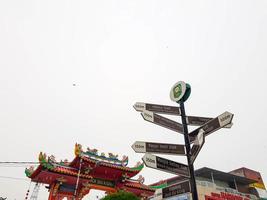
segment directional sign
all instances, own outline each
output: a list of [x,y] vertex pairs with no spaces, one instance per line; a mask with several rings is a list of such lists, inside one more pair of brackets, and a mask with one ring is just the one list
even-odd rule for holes
[[163,199],[166,198],[182,194],[191,192],[191,188],[190,183],[189,181],[183,181],[185,182],[178,183],[174,185],[166,187],[162,189],[162,195]]
[[145,152],[151,153],[155,153],[164,154],[185,155],[185,146],[183,145],[172,144],[162,143],[156,143],[148,142],[136,141],[132,146],[133,150],[138,153],[147,153]]
[[149,111],[144,110],[141,114],[143,116],[144,120],[151,122],[158,125],[172,130],[181,133],[183,133],[183,128],[182,124],[179,123],[169,119],[161,116]]
[[224,113],[213,119],[209,121],[197,129],[196,129],[190,133],[189,134],[191,143],[195,138],[198,134],[200,129],[203,129],[205,133],[203,134],[206,136],[221,128],[227,126],[225,125],[231,124],[233,118],[233,114],[229,112],[224,112]]
[[168,114],[175,115],[181,115],[181,112],[179,107],[170,106],[164,105],[153,104],[138,102],[136,102],[133,107],[134,107],[136,111],[142,112],[146,110],[149,111],[156,113]]
[[[146,110],[149,111],[156,113],[164,114],[175,115],[180,116],[181,114],[180,107],[171,106],[165,105],[153,104],[140,102],[136,102],[133,107],[136,111],[143,112]],[[198,126],[204,125],[204,124],[213,119],[213,118],[208,117],[190,116],[186,116],[186,119],[187,125]],[[229,124],[222,128],[231,128],[231,125],[233,124]]]
[[184,181],[187,180],[188,180],[188,178],[180,176],[175,176],[175,177],[168,179],[167,178],[166,184],[167,182],[167,186],[173,185]]
[[182,176],[186,177],[190,177],[189,172],[188,166],[187,165],[176,162],[160,157],[147,153],[146,153],[142,159],[147,167],[148,167],[161,170],[167,172]]
[[193,144],[191,151],[190,163],[193,164],[202,147],[204,145],[205,139],[204,133],[203,129],[200,129],[198,134],[194,142],[194,146]]
[[[191,116],[187,116],[186,119],[187,125],[200,126],[204,125],[204,124],[213,119],[214,118],[205,117]],[[231,128],[232,124],[232,123],[229,124],[223,127],[224,128]]]

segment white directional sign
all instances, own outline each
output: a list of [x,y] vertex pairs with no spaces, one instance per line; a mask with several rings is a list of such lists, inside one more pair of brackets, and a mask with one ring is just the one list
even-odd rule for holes
[[185,146],[183,145],[172,144],[162,143],[156,143],[148,142],[136,141],[132,146],[133,150],[138,153],[157,153],[161,154],[180,155],[185,155]]
[[[186,121],[187,125],[197,126],[201,126],[208,122],[209,121],[213,119],[213,118],[206,117],[192,116],[186,116]],[[229,124],[223,127],[224,128],[231,128],[232,124],[232,123]]]
[[201,149],[204,144],[205,140],[204,130],[202,129],[200,129],[198,135],[197,135],[191,150],[191,155],[190,160],[191,164],[194,162],[199,153]]
[[209,121],[197,129],[196,129],[190,133],[189,134],[190,138],[190,142],[193,142],[198,134],[200,129],[203,129],[204,133],[205,137],[206,136],[221,128],[227,126],[225,125],[231,124],[233,118],[233,114],[229,112],[224,112],[224,113],[213,119]]
[[176,162],[160,157],[147,153],[146,153],[142,159],[147,167],[148,167],[160,170],[178,175],[185,177],[190,177],[188,166],[184,164]]
[[151,122],[158,125],[172,130],[181,133],[183,133],[183,128],[182,124],[179,123],[169,119],[161,116],[149,111],[144,110],[141,114],[143,116],[144,120]]
[[164,105],[153,104],[138,102],[136,102],[133,107],[134,107],[135,110],[140,112],[144,112],[145,110],[150,111],[156,113],[166,114],[175,115],[181,115],[181,112],[179,107],[170,106]]
[[[175,115],[180,116],[181,114],[181,112],[180,107],[171,106],[165,105],[153,104],[149,103],[137,102],[133,106],[135,110],[139,112],[150,111],[154,113],[166,114],[171,115]],[[187,125],[197,126],[201,126],[214,118],[207,117],[191,116],[186,116],[186,121]],[[231,128],[232,124],[229,124],[222,128]]]
[[179,195],[191,192],[191,186],[189,181],[187,181],[189,180],[178,183],[174,185],[169,186],[162,189],[162,197],[163,199]]

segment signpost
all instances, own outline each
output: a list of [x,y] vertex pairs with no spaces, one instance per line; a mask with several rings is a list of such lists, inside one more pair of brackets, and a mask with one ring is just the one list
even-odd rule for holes
[[183,128],[182,124],[179,123],[169,119],[161,116],[149,111],[144,110],[141,114],[143,116],[144,120],[151,122],[158,125],[169,129],[175,131],[179,133],[183,133]]
[[192,146],[191,151],[190,163],[193,164],[201,149],[204,144],[205,140],[205,137],[203,129],[200,129],[195,141],[194,140],[194,145]]
[[[146,103],[140,102],[136,102],[133,107],[134,107],[135,110],[139,112],[150,111],[154,113],[165,114],[181,116],[181,112],[180,107],[171,106],[155,104]],[[186,119],[187,125],[198,126],[200,126],[204,124],[213,119],[213,118],[208,117],[190,116],[186,116]],[[224,126],[223,128],[231,128],[231,124]]]
[[182,182],[186,180],[188,181],[188,178],[186,178],[181,176],[177,176],[170,179],[167,179],[167,182],[166,182],[168,186],[173,185],[177,183],[178,183]]
[[197,134],[201,128],[205,132],[205,136],[206,136],[223,127],[229,124],[231,124],[233,118],[233,114],[229,112],[224,112],[224,113],[213,119],[209,121],[197,129],[196,129],[190,133],[189,134],[190,138],[190,142],[192,142]]
[[[142,158],[146,166],[152,168],[179,175],[178,179],[172,180],[169,184],[171,185],[163,189],[160,195],[161,199],[170,197],[185,193],[192,192],[192,200],[198,200],[198,197],[193,164],[205,142],[205,137],[208,135],[221,128],[231,128],[232,124],[233,114],[229,112],[224,113],[215,118],[192,116],[186,116],[184,102],[189,98],[191,91],[191,86],[183,81],[179,81],[171,88],[170,95],[171,100],[181,105],[179,107],[145,103],[137,102],[134,106],[135,110],[141,112],[142,117],[147,121],[180,133],[184,135],[185,145],[158,143],[136,141],[132,146],[135,152],[140,153],[146,153],[143,158]],[[150,154],[151,153],[155,153],[177,155],[186,155],[188,165],[183,164]],[[155,113],[181,116],[182,124],[157,114]],[[201,126],[188,134],[188,125]],[[193,142],[192,149],[190,145]]]
[[138,102],[136,102],[133,107],[134,107],[135,110],[140,112],[144,112],[145,110],[150,111],[156,113],[166,114],[175,115],[179,115],[181,114],[180,109],[179,107],[170,106],[164,105],[153,104]]
[[179,86],[179,84],[184,85],[184,84],[187,86],[188,90],[187,94],[186,92],[184,93],[185,97],[181,96],[178,102],[177,99],[171,97],[176,95],[171,93],[178,93],[178,91],[175,91],[173,88],[170,93],[171,100],[172,100],[180,104],[181,113],[181,117],[183,126],[184,139],[186,148],[187,160],[189,170],[190,174],[190,181],[192,193],[193,200],[198,200],[198,197],[196,184],[194,171],[194,167],[192,163],[190,162],[191,158],[191,150],[189,137],[188,133],[188,129],[186,119],[186,115],[184,105],[184,101],[186,101],[190,94],[191,90],[191,88],[189,84],[188,85],[178,82],[172,87],[174,88]]
[[185,146],[183,145],[174,144],[160,143],[144,142],[140,141],[136,141],[132,146],[133,150],[137,153],[157,153],[161,154],[180,155],[185,155]]
[[160,157],[147,153],[146,153],[142,159],[147,167],[148,167],[161,170],[167,172],[171,173],[185,177],[190,177],[189,171],[187,165],[176,162]]
[[[191,116],[187,116],[186,119],[187,125],[197,126],[201,126],[213,119],[214,118],[205,117]],[[223,127],[224,128],[231,128],[232,124],[232,123],[229,124]]]
[[191,188],[190,183],[189,181],[183,181],[185,182],[181,182],[167,187],[162,189],[162,197],[163,199],[166,198],[182,194],[191,192]]

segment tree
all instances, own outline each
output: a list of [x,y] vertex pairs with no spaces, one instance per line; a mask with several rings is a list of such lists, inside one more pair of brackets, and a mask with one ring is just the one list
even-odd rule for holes
[[102,200],[140,200],[140,198],[139,198],[132,193],[127,192],[123,191],[119,191],[119,192],[108,195],[101,199]]

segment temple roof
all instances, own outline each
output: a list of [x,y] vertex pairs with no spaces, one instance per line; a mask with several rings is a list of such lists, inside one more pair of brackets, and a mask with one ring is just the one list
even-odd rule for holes
[[154,189],[149,186],[136,182],[132,182],[128,181],[128,182],[123,185],[125,186],[135,188],[146,190],[148,190],[153,192],[156,190]]
[[126,172],[133,173],[135,175],[141,171],[143,169],[144,165],[145,164],[141,164],[135,167],[130,168],[130,167],[114,165],[115,164],[105,162],[103,161],[97,161],[93,160],[90,158],[82,156],[83,157],[81,157],[83,161],[85,161],[89,163],[94,163],[96,166],[97,167],[103,166],[104,167],[110,168],[116,170],[118,170]]
[[[118,189],[124,189],[128,191],[132,192],[140,196],[150,196],[154,194],[155,190],[154,188],[135,181],[129,180],[126,176],[125,181],[121,181],[117,182],[116,179],[110,179],[107,174],[103,176],[95,174],[90,174],[80,173],[80,177],[79,181],[81,185],[90,184],[92,189],[104,189],[102,190],[113,192]],[[51,185],[55,182],[59,182],[66,183],[71,185],[75,185],[77,180],[78,174],[78,169],[65,166],[59,166],[49,167],[41,163],[28,177],[32,179],[32,181]],[[102,169],[102,171],[107,167],[100,167],[99,165],[98,169]],[[98,171],[100,174],[104,172]]]
[[130,180],[130,178],[138,174],[143,168],[144,164],[139,161],[135,167],[127,167],[128,161],[128,157],[124,156],[122,160],[117,159],[117,155],[115,156],[109,153],[109,157],[105,157],[103,154],[99,155],[96,153],[82,151],[81,146],[76,144],[75,147],[75,158],[70,162],[65,161],[57,162],[54,156],[46,156],[46,154],[41,152],[39,155],[39,159],[40,165],[35,169],[32,167],[25,170],[26,175],[33,181],[51,185],[56,182],[63,184],[72,185],[72,186],[76,184],[78,175],[79,173],[79,179],[80,185],[90,185],[91,188],[113,192],[119,188],[132,192],[140,196],[149,196],[154,194],[155,189],[149,186],[143,184],[144,178],[140,176],[138,180]]

